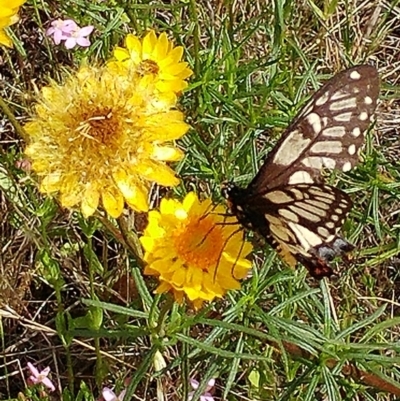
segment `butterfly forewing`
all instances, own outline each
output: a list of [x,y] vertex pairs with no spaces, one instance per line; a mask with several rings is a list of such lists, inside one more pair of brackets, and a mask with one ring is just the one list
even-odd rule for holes
[[330,80],[318,91],[314,95],[298,114],[268,156],[264,164],[257,175],[251,183],[248,189],[254,193],[284,185],[320,182],[321,171],[325,168],[348,171],[358,163],[359,151],[364,141],[364,136],[371,122],[377,103],[379,91],[379,78],[375,68],[367,65],[361,65],[339,73]]
[[300,111],[266,159],[259,172],[248,187],[244,189],[232,186],[227,189],[226,194],[231,210],[245,227],[250,228],[264,236],[270,244],[274,246],[287,263],[294,266],[297,261],[305,265],[313,277],[320,278],[332,275],[333,271],[327,262],[336,256],[351,250],[352,245],[337,235],[351,206],[351,201],[348,195],[336,188],[323,184],[322,171],[326,168],[336,168],[346,172],[357,164],[359,152],[376,107],[379,93],[379,81],[376,69],[370,66],[362,65],[344,71],[336,75],[323,86]]

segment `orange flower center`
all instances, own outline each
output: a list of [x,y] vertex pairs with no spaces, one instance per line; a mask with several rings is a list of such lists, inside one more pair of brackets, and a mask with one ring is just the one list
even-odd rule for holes
[[139,75],[143,76],[151,74],[155,75],[159,73],[159,68],[158,64],[154,61],[149,59],[147,59],[140,62],[137,68],[137,71]]
[[109,110],[90,109],[88,110],[81,110],[81,115],[76,117],[76,121],[79,121],[79,125],[77,126],[76,130],[84,141],[84,143],[94,146],[103,145],[109,148],[115,147],[115,151],[120,146],[121,116],[116,113]]
[[221,227],[216,225],[214,220],[209,217],[205,217],[200,220],[196,215],[186,226],[176,232],[175,236],[175,245],[177,252],[187,265],[194,266],[207,272],[210,268],[215,267],[218,263],[224,248],[224,238],[222,234]]

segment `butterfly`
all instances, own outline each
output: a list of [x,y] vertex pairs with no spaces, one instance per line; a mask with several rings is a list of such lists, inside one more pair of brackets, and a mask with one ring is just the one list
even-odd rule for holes
[[243,226],[260,234],[275,248],[283,259],[293,268],[298,261],[304,265],[312,276],[317,279],[330,276],[335,273],[329,263],[333,258],[348,252],[354,248],[349,242],[338,235],[345,219],[352,206],[351,198],[339,189],[324,183],[323,176],[324,169],[336,169],[346,172],[350,170],[357,164],[359,155],[368,127],[373,120],[379,94],[379,79],[377,71],[373,66],[361,65],[340,72],[324,84],[311,98],[292,121],[266,159],[255,177],[246,188],[241,188],[229,183],[223,190],[223,194],[227,200],[229,208]]

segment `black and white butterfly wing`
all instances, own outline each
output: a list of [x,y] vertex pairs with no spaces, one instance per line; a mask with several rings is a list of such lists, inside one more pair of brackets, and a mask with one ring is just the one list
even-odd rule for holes
[[339,237],[338,233],[351,206],[351,201],[347,194],[333,187],[323,184],[322,171],[326,168],[334,168],[348,171],[357,164],[360,149],[364,141],[364,136],[373,118],[379,94],[379,78],[376,70],[373,66],[362,65],[351,68],[336,75],[316,92],[295,118],[266,159],[260,170],[248,187],[244,189],[233,186],[227,188],[225,195],[232,211],[243,225],[261,234],[275,247],[286,262],[293,266],[298,261],[306,266],[311,275],[319,279],[334,273],[327,262],[336,255],[351,249],[351,244]]
[[[265,193],[263,198],[271,203],[267,208],[265,202],[260,208],[264,216],[276,247],[281,256],[293,268],[296,260],[304,264],[312,276],[319,279],[325,276],[331,276],[333,271],[329,264],[327,259],[337,254],[336,244],[338,232],[341,228],[347,214],[352,207],[352,203],[348,195],[337,189],[327,185],[305,184],[283,187]],[[344,246],[350,246],[345,241]]]
[[[341,244],[337,235],[343,224],[345,218],[352,206],[352,202],[347,194],[336,188],[322,184],[298,184],[279,187],[261,194],[246,196],[243,192],[247,189],[231,188],[229,193],[230,209],[237,215],[242,224],[264,236],[270,244],[274,246],[280,255],[290,266],[294,267],[297,261],[301,262],[309,271],[312,276],[319,279],[334,274],[328,263],[329,259],[344,251],[349,251],[352,247],[345,239]],[[245,198],[246,202],[241,201]]]
[[360,65],[338,73],[316,92],[294,119],[273,149],[269,154],[260,170],[247,189],[252,193],[263,192],[278,186],[320,182],[321,172],[324,168],[348,171],[356,165],[358,161],[360,149],[364,142],[364,137],[373,117],[379,94],[379,79],[377,71],[374,67],[367,65]]

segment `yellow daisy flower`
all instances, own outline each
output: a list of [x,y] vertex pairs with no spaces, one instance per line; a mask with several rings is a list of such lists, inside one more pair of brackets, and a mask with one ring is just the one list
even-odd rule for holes
[[14,24],[19,20],[18,15],[19,7],[27,0],[0,0],[0,45],[11,47],[13,45],[11,40],[7,33],[6,33],[4,29]]
[[127,82],[126,78],[114,74],[106,68],[87,67],[80,70],[78,74],[69,77],[63,86],[53,83],[42,89],[40,102],[36,107],[36,116],[24,127],[31,140],[26,151],[32,162],[32,168],[41,178],[40,190],[45,193],[59,192],[62,206],[70,208],[80,205],[81,210],[85,217],[92,215],[101,201],[104,208],[112,217],[117,217],[122,213],[124,201],[136,211],[148,211],[148,188],[152,181],[164,186],[175,186],[180,182],[166,162],[181,160],[183,153],[173,145],[173,141],[183,136],[188,131],[188,125],[183,122],[183,114],[162,103],[152,94],[133,82]]
[[231,216],[227,217],[225,208],[221,206],[213,206],[211,200],[200,202],[195,193],[191,192],[185,198],[182,203],[171,199],[161,199],[160,211],[149,211],[149,222],[144,234],[140,239],[145,251],[145,259],[147,263],[145,274],[158,276],[160,283],[155,293],[161,293],[171,291],[178,302],[182,302],[185,296],[191,301],[196,308],[201,307],[204,301],[210,301],[217,297],[223,297],[228,290],[241,288],[238,280],[246,277],[251,267],[251,262],[244,258],[252,251],[252,246],[247,242],[243,242],[243,233],[235,218]]
[[138,76],[146,79],[150,77],[153,81],[155,88],[160,92],[166,94],[176,94],[182,91],[188,85],[185,80],[193,74],[192,70],[188,67],[188,63],[181,61],[184,51],[182,46],[173,47],[173,43],[168,40],[166,33],[162,33],[158,38],[153,30],[144,37],[142,41],[134,35],[130,34],[126,37],[126,48],[118,47],[114,50],[114,58],[116,59],[109,62],[109,67],[120,71],[133,71]]

